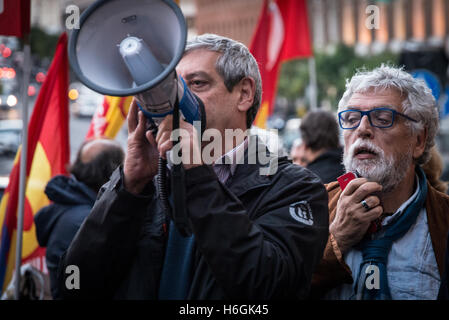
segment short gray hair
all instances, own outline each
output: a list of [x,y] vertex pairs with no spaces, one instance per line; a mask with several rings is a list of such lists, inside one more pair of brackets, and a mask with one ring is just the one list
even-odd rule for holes
[[257,62],[246,46],[239,42],[225,37],[212,34],[203,34],[187,42],[185,53],[199,49],[206,49],[212,51],[218,52],[222,54],[217,60],[216,65],[216,71],[222,76],[225,85],[229,92],[233,91],[234,86],[240,82],[244,77],[251,77],[255,82],[255,92],[253,104],[247,112],[247,128],[250,128],[255,118],[261,102],[262,90],[262,84],[261,77]]
[[423,80],[414,78],[402,68],[397,68],[382,64],[381,66],[371,71],[358,71],[346,84],[346,90],[341,99],[338,106],[338,111],[341,111],[347,104],[351,97],[355,93],[363,93],[370,90],[381,91],[389,89],[395,89],[406,96],[402,103],[403,113],[419,122],[406,122],[411,129],[413,134],[420,132],[427,128],[427,139],[425,148],[423,154],[415,161],[419,165],[425,164],[429,160],[431,147],[435,145],[435,139],[439,126],[438,110],[435,99],[432,93]]

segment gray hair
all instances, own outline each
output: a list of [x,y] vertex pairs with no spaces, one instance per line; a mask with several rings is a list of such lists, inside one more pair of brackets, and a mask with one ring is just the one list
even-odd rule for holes
[[247,128],[250,128],[255,118],[261,102],[262,88],[262,84],[261,77],[257,62],[246,46],[239,42],[228,38],[212,34],[203,34],[187,42],[185,53],[199,49],[206,49],[212,51],[218,52],[222,54],[217,60],[216,65],[216,71],[222,76],[225,85],[229,92],[233,91],[234,86],[240,82],[243,78],[248,77],[252,78],[255,82],[255,92],[253,104],[247,111]]
[[346,90],[341,99],[338,106],[338,111],[342,111],[354,93],[363,93],[373,89],[377,92],[389,89],[394,89],[406,96],[402,103],[402,112],[412,118],[419,122],[414,122],[408,121],[407,124],[411,129],[413,135],[426,129],[427,131],[427,138],[425,148],[423,154],[415,161],[419,165],[425,164],[430,158],[430,148],[435,145],[435,138],[439,126],[438,111],[435,99],[432,93],[423,80],[414,78],[402,68],[397,68],[382,64],[381,66],[371,71],[358,71],[346,84]]

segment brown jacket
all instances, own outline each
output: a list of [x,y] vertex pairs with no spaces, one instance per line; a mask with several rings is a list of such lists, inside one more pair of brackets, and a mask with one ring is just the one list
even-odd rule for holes
[[[344,283],[352,283],[353,279],[349,266],[345,263],[341,253],[332,235],[330,235],[324,251],[322,260],[317,267],[312,279],[311,298],[319,298],[328,291]],[[446,241],[449,228],[449,196],[436,190],[428,182],[428,191],[426,201],[426,208],[429,230],[436,259],[440,275],[444,274],[444,262],[446,246]],[[330,223],[335,219],[337,204],[342,191],[339,186],[338,182],[333,182],[325,186],[328,192],[329,200],[328,206]]]

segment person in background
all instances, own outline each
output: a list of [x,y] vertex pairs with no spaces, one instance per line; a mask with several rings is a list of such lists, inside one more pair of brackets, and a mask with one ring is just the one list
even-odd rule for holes
[[301,139],[296,139],[293,143],[290,152],[290,157],[293,163],[301,166],[306,167],[307,165],[307,161],[305,157],[305,146]]
[[72,176],[57,175],[48,182],[44,192],[53,203],[41,209],[35,216],[36,232],[39,245],[46,248],[46,262],[50,277],[51,292],[54,300],[60,298],[56,279],[58,266],[60,258],[69,246],[73,238],[92,208],[100,188],[109,178],[112,173],[124,160],[124,151],[118,143],[112,140],[102,139],[84,141],[79,150],[75,161],[69,170]]
[[303,142],[304,158],[307,163],[307,168],[317,175],[324,184],[334,181],[341,175],[344,174],[344,167],[342,163],[342,158],[343,152],[339,142],[339,133],[338,124],[333,114],[330,112],[320,110],[308,112],[301,122],[300,129],[301,135]]

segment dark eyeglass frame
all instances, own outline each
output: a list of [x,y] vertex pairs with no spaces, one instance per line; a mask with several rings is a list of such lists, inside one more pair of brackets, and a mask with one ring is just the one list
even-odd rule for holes
[[[395,119],[396,115],[402,116],[403,117],[413,122],[418,122],[418,121],[408,116],[393,109],[382,107],[381,108],[377,108],[367,111],[363,111],[354,109],[350,109],[339,112],[338,115],[340,128],[344,130],[352,130],[358,128],[362,122],[363,116],[367,116],[371,126],[373,127],[385,129],[383,128],[389,128],[393,126],[395,122]],[[373,124],[371,120],[370,113],[374,111],[380,111],[378,110],[383,110],[392,112],[392,120],[390,125],[386,126],[377,126]],[[359,123],[356,126],[348,128],[344,128],[342,124],[342,115],[347,112],[359,112],[361,115]]]

